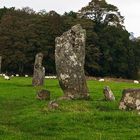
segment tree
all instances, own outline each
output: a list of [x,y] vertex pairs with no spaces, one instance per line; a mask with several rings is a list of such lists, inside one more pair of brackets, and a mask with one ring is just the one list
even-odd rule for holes
[[124,20],[123,16],[121,16],[120,12],[119,12],[117,7],[113,5],[109,4],[104,0],[92,0],[88,5],[84,7],[80,10],[79,9],[79,14],[78,14],[80,18],[89,18],[93,20],[96,24],[103,23],[109,25],[113,25],[118,26],[122,25],[122,24]]
[[24,8],[20,10],[13,10],[5,13],[1,20],[0,27],[0,52],[4,57],[3,56],[4,67],[3,71],[13,71],[17,73],[17,72],[23,74],[23,73],[27,73],[32,74],[33,68],[34,59],[35,55],[39,52],[43,52],[44,56],[44,58],[48,61],[44,61],[46,68],[48,73],[55,73],[54,53],[55,39],[58,36],[63,33],[63,23],[60,16],[56,12],[52,11],[48,13],[43,13],[40,16],[40,13],[35,13],[32,9],[28,8]]
[[12,71],[20,73],[23,73],[25,66],[26,63],[30,61],[27,58],[29,53],[28,52],[29,48],[32,48],[32,51],[34,51],[33,49],[35,46],[35,44],[37,36],[33,30],[31,25],[30,27],[31,21],[29,14],[23,11],[17,10],[10,10],[2,17],[0,25],[0,48],[2,48],[0,51],[3,56],[3,60],[5,69],[3,70],[8,71]]
[[[98,76],[108,76],[130,78],[137,79],[140,75],[140,42],[138,39],[130,40],[129,39],[130,34],[121,26],[121,22],[117,19],[123,20],[123,17],[119,16],[119,13],[117,7],[106,3],[104,0],[92,0],[87,7],[81,9],[81,14],[83,18],[78,18],[76,13],[72,11],[61,16],[54,11],[47,12],[45,11],[36,12],[32,9],[28,7],[22,9],[8,8],[4,8],[6,7],[0,9],[0,54],[3,58],[3,63],[2,68],[3,72],[29,74],[33,74],[33,67],[35,55],[39,52],[42,52],[44,55],[44,59],[43,64],[45,67],[47,74],[55,74],[55,60],[54,56],[55,44],[55,37],[62,35],[66,31],[70,29],[73,25],[80,24],[86,31],[86,47],[85,70],[87,75]],[[118,23],[116,27],[109,24],[114,22],[115,24]],[[115,14],[116,15],[118,14],[117,18],[111,17]]]

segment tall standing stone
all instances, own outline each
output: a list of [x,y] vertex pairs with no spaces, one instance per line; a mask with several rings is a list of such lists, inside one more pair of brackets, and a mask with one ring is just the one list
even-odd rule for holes
[[2,71],[1,72],[2,65],[2,56],[0,56],[0,74]]
[[42,65],[43,58],[43,54],[42,53],[38,53],[35,58],[34,71],[33,78],[32,82],[33,86],[43,86],[44,84],[45,73],[45,69]]
[[56,38],[55,59],[57,75],[59,80],[59,83],[63,91],[65,96],[77,99],[78,98],[86,98],[89,96],[88,91],[87,85],[84,72],[85,54],[85,46],[86,36],[86,32],[79,24],[74,26],[73,26],[70,30],[62,34],[64,35],[61,36]]

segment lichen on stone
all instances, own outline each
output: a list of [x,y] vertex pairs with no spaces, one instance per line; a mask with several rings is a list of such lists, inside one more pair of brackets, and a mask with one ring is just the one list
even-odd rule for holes
[[66,74],[62,74],[61,72],[60,77],[63,81],[64,80],[68,78],[70,78],[70,76]]

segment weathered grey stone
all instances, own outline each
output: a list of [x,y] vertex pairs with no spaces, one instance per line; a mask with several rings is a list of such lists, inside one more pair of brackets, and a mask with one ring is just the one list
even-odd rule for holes
[[42,100],[50,100],[50,91],[42,89],[43,90],[37,91],[37,99]]
[[51,110],[57,109],[59,106],[59,104],[54,100],[52,101],[50,101],[48,105],[48,108]]
[[123,89],[122,97],[120,102],[119,109],[132,109],[140,111],[140,89],[125,89],[124,91]]
[[106,86],[103,90],[103,91],[105,98],[106,101],[114,101],[115,99],[115,97],[109,86]]
[[44,85],[45,73],[45,69],[42,65],[43,58],[43,54],[42,53],[38,53],[35,58],[34,71],[33,78],[32,82],[33,86],[43,86]]
[[1,74],[2,62],[2,56],[0,56],[0,72]]
[[85,54],[85,45],[86,31],[79,25],[75,25],[68,31],[64,33],[63,34],[61,37],[57,37],[56,39],[55,58],[56,66],[57,76],[59,80],[60,85],[64,93],[64,96],[70,96],[74,98],[74,99],[81,98],[87,98],[89,95],[84,72]]

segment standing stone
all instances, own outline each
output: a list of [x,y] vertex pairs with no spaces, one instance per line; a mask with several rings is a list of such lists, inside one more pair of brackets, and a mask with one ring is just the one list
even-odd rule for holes
[[103,91],[105,98],[106,101],[114,101],[115,99],[114,95],[109,86],[106,86],[103,90]]
[[124,91],[123,89],[122,97],[120,102],[119,109],[132,109],[140,111],[140,89],[125,89]]
[[2,65],[2,56],[0,56],[0,74],[2,71],[1,72]]
[[85,45],[86,31],[79,25],[75,25],[68,31],[64,33],[63,34],[61,37],[57,37],[55,41],[56,41],[55,55],[55,59],[57,75],[59,80],[59,83],[64,93],[64,96],[76,99],[79,98],[86,98],[89,96],[88,91],[87,85],[84,72],[85,54]]
[[34,71],[33,78],[32,82],[33,86],[43,86],[44,84],[45,73],[45,69],[42,65],[43,58],[43,54],[42,53],[38,53],[35,58]]

